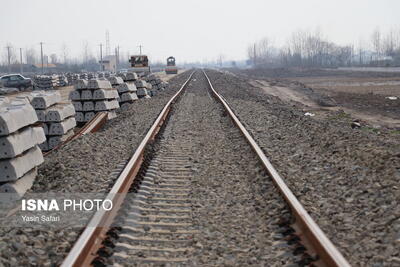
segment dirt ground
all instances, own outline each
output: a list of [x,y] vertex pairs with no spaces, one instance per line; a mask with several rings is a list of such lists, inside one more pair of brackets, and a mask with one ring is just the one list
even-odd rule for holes
[[356,120],[359,120],[370,125],[375,128],[385,127],[392,128],[400,128],[400,73],[390,72],[323,70],[296,70],[277,69],[273,70],[246,70],[241,72],[232,71],[238,75],[253,78],[251,84],[262,89],[269,94],[276,96],[286,101],[294,101],[304,106],[304,110],[312,113],[317,116],[324,116],[327,111],[338,111],[342,110]]

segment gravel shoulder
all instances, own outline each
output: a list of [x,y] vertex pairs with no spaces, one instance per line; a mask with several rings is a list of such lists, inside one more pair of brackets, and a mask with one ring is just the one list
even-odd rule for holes
[[[60,149],[53,152],[45,158],[45,163],[40,166],[37,177],[32,188],[28,193],[43,193],[58,192],[69,193],[108,192],[117,177],[113,172],[120,164],[125,162],[131,156],[149,128],[166,103],[190,75],[189,71],[170,79],[170,90],[162,92],[150,99],[145,99],[134,102],[129,110],[119,113],[117,118],[110,121],[99,131],[93,134],[89,134],[71,142]],[[36,229],[12,227],[1,227],[0,232],[0,266],[24,266],[33,265],[38,266],[59,265],[81,232],[82,228],[74,228],[60,229],[56,231],[45,229]]]
[[399,185],[400,175],[400,136],[390,131],[370,131],[365,128],[352,129],[345,114],[331,111],[325,119],[304,116],[304,111],[273,96],[267,94],[258,88],[252,86],[246,78],[209,70],[207,71],[216,90],[224,96],[286,181],[289,186],[312,216],[353,266],[398,266],[400,262],[400,189]]

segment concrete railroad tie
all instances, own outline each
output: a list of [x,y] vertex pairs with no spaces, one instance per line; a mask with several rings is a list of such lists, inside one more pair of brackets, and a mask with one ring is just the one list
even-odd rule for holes
[[19,131],[7,136],[0,137],[0,159],[11,158],[15,157],[21,154],[25,151],[33,147],[38,144],[40,144],[46,141],[45,133],[42,127],[27,127]]
[[91,89],[108,89],[112,88],[111,83],[107,80],[89,80],[88,84],[88,88]]
[[91,90],[83,90],[81,93],[81,100],[92,100],[93,97],[92,92]]
[[11,159],[0,160],[0,182],[14,181],[21,177],[28,172],[39,165],[44,162],[43,156],[41,151],[38,146],[36,146],[24,152],[22,155]]
[[123,79],[122,78],[117,76],[112,76],[114,77],[111,77],[108,79],[112,85],[119,85],[124,83]]
[[125,74],[126,78],[125,80],[130,81],[135,81],[139,78],[138,77],[137,73],[129,72]]
[[81,99],[81,95],[79,91],[71,91],[69,95],[69,99],[73,101],[76,101]]
[[138,98],[136,94],[137,93],[123,93],[120,97],[120,101],[121,103],[126,102],[137,100],[138,100]]
[[117,98],[119,95],[118,96],[118,91],[112,88],[113,89],[99,89],[94,91],[93,94],[93,100],[113,99]]
[[54,92],[36,93],[32,93],[33,97],[34,95],[32,102],[31,100],[31,105],[36,109],[45,109],[59,102],[61,102],[61,96],[59,92],[55,91]]
[[48,149],[50,150],[54,148],[60,144],[64,142],[70,137],[74,134],[73,130],[71,130],[69,131],[65,135],[59,136],[51,136],[48,140]]
[[52,136],[57,135],[65,135],[69,130],[73,129],[76,125],[76,121],[74,117],[70,117],[64,121],[60,122],[51,123],[49,127],[48,134],[48,135]]
[[94,111],[95,104],[93,104],[95,103],[91,101],[87,101],[83,103],[82,111]]
[[137,96],[141,97],[149,95],[148,94],[147,89],[145,88],[138,88],[137,92]]
[[47,112],[47,110],[36,110],[37,118],[38,116],[38,121],[43,122],[47,121],[46,120]]
[[38,118],[35,111],[31,105],[23,104],[21,105],[13,105],[6,107],[2,107],[0,110],[0,136],[8,135],[24,127],[32,124],[37,122]]
[[76,112],[81,111],[83,111],[83,107],[82,102],[79,102],[75,101],[77,102],[72,102],[73,105]]
[[136,83],[135,84],[137,88],[147,88],[147,86],[148,86],[146,81],[142,80],[138,80],[134,82]]
[[95,112],[86,112],[84,115],[84,122],[90,121],[94,116],[95,118]]
[[35,179],[37,175],[37,168],[34,168],[28,172],[16,181],[3,184],[0,187],[0,202],[8,202],[15,201],[21,198],[25,193],[25,192],[31,188]]
[[95,111],[104,111],[113,110],[119,108],[119,104],[117,100],[112,100],[110,101],[97,101],[95,105]]
[[84,112],[76,112],[75,118],[77,122],[85,122],[85,116]]
[[87,89],[88,87],[88,81],[83,79],[80,79],[76,80],[76,81],[74,86],[75,90]]
[[71,104],[58,104],[54,106],[47,110],[46,119],[47,122],[60,122],[64,120],[69,117],[71,117],[75,115],[75,110],[73,105]]
[[137,89],[134,83],[124,83],[122,84],[117,87],[118,93],[122,94],[123,93],[132,92],[136,92],[137,90]]

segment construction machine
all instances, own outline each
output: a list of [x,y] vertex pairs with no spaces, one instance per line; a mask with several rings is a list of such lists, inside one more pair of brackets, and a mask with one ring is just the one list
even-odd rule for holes
[[177,74],[178,72],[178,70],[175,63],[175,58],[171,56],[167,58],[167,65],[165,69],[166,74]]
[[137,72],[135,73],[149,74],[151,70],[150,69],[148,58],[146,55],[135,55],[131,56],[129,61],[131,65],[131,68],[128,69],[128,71]]

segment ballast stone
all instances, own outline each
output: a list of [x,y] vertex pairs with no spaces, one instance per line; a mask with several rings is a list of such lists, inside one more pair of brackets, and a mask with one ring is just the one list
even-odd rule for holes
[[95,79],[93,80],[89,80],[88,84],[88,88],[91,89],[107,89],[112,88],[111,83],[107,80],[101,80]]
[[28,172],[39,165],[44,162],[42,152],[38,146],[35,146],[24,153],[20,156],[10,159],[0,160],[0,182],[14,181],[21,177]]
[[61,102],[61,96],[59,92],[55,91],[56,92],[46,92],[36,93],[32,93],[33,97],[31,104],[35,109],[45,109],[59,102]]
[[93,92],[93,100],[113,99],[117,98],[119,95],[118,96],[118,91],[114,89],[98,89]]
[[23,197],[23,196],[32,186],[35,179],[37,175],[37,168],[35,167],[20,178],[17,181],[3,184],[0,187],[0,202],[12,202],[18,200]]
[[75,115],[75,110],[73,105],[71,104],[58,104],[54,106],[47,110],[46,119],[47,122],[60,122],[66,119]]
[[104,111],[113,110],[119,108],[119,104],[117,100],[113,100],[109,101],[100,101],[96,102],[95,107],[95,111]]
[[33,147],[38,144],[40,144],[46,141],[46,138],[42,127],[28,127],[19,132],[16,132],[8,136],[0,137],[0,159],[11,158],[21,154],[25,151]]
[[137,89],[134,83],[124,83],[120,85],[119,85],[117,89],[120,94],[130,92],[136,92],[137,90]]
[[50,124],[49,129],[48,135],[52,136],[55,135],[63,135],[67,134],[68,131],[72,129],[76,126],[76,121],[74,117],[71,117],[65,120],[66,121],[52,123]]
[[22,105],[18,104],[0,108],[0,136],[8,135],[24,127],[32,124],[37,122],[38,120],[37,114],[31,105],[23,104]]

